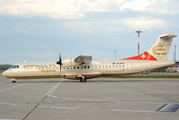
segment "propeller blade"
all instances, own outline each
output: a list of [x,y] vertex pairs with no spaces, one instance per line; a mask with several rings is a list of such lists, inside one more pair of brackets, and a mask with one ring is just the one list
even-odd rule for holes
[[56,64],[60,65],[60,72],[61,70],[62,62],[60,52],[59,55],[59,61],[56,62]]

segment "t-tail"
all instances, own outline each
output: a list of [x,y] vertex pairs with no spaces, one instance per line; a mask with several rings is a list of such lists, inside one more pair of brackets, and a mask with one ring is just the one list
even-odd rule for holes
[[137,56],[127,58],[121,59],[124,60],[141,60],[156,61],[167,61],[168,56],[171,45],[174,37],[175,37],[177,36],[173,33],[162,33],[164,34],[160,35],[156,42],[153,46],[143,53]]

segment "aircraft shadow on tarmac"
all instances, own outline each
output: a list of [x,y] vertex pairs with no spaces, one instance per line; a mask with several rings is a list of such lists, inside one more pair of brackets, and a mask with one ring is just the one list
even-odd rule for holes
[[[150,81],[155,82],[170,81],[179,81],[179,79],[174,79],[158,78],[94,78],[96,79],[91,79],[84,83],[82,81],[82,84],[92,83],[99,82],[152,82]],[[77,80],[71,80],[63,78],[58,79],[56,78],[54,79],[37,79],[27,80],[25,79],[17,80],[17,83],[56,83],[60,82],[69,83],[77,83],[81,84],[81,82]],[[9,82],[11,82],[10,80]]]

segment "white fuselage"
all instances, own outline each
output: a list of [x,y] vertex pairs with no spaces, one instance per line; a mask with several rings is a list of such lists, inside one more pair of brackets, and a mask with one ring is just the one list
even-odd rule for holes
[[3,75],[9,78],[16,79],[23,79],[42,78],[58,78],[62,77],[70,79],[76,79],[81,76],[83,76],[87,79],[92,78],[103,76],[112,76],[127,75],[149,70],[174,64],[174,62],[149,61],[135,60],[118,60],[114,61],[93,61],[89,64],[85,64],[77,66],[67,67],[62,67],[60,70],[60,66],[54,62],[49,62],[29,63],[18,63],[19,68],[11,68],[7,70],[3,73]]

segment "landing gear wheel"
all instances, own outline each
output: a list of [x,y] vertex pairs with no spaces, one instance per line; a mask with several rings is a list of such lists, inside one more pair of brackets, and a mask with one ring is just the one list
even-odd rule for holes
[[15,83],[17,81],[12,81],[12,83]]
[[14,83],[15,83],[17,79],[12,78],[11,80],[13,84]]
[[84,77],[85,78],[80,77],[80,81],[82,82],[86,82],[86,78]]

